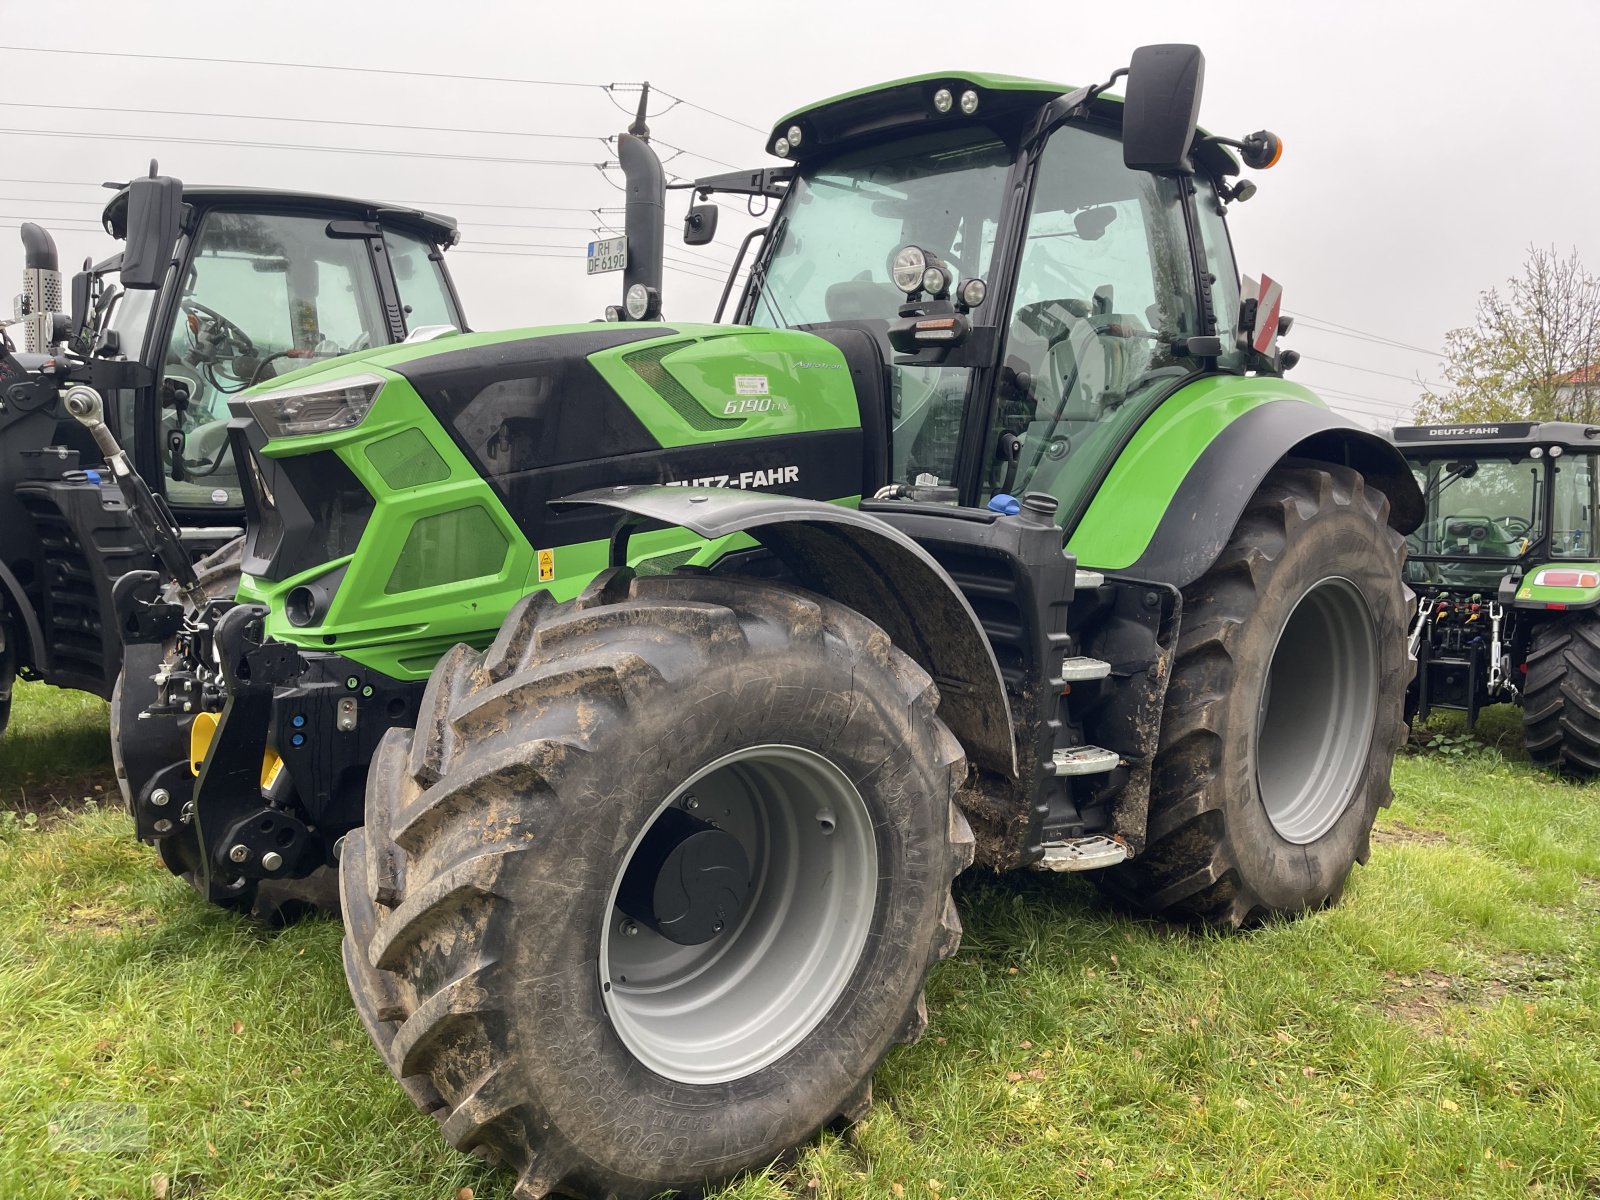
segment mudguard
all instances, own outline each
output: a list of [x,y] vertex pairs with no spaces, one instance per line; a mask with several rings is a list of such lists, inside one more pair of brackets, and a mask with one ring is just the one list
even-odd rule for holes
[[[1404,459],[1389,442],[1319,405],[1288,396],[1268,399],[1228,419],[1189,466],[1157,521],[1142,540],[1127,520],[1127,512],[1098,511],[1093,504],[1073,534],[1068,547],[1085,567],[1113,570],[1183,588],[1201,576],[1221,554],[1249,500],[1269,472],[1286,458],[1350,466],[1390,499],[1389,524],[1399,532],[1408,534],[1423,520],[1423,499]],[[1136,474],[1135,466],[1117,463]]]
[[681,527],[709,540],[741,532],[757,541],[783,562],[802,586],[842,602],[875,622],[938,683],[941,694],[939,714],[978,765],[1013,778],[1016,774],[1015,739],[1000,669],[975,612],[943,568],[913,540],[880,520],[841,505],[731,489],[640,485],[592,490],[551,502],[563,506],[590,504],[615,508],[640,519]]
[[19,581],[4,563],[0,561],[0,611],[11,612],[21,623],[20,633],[25,634],[28,654],[25,658],[20,652],[22,648],[16,647],[18,664],[25,663],[41,673],[48,667],[48,651],[37,614],[25,594]]

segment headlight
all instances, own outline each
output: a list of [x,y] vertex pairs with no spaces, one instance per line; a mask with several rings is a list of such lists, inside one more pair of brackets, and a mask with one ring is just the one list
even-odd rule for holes
[[354,427],[362,421],[383,387],[385,379],[373,374],[362,374],[304,388],[275,392],[245,400],[246,408],[270,438],[290,438],[337,431]]
[[923,277],[929,266],[925,252],[915,245],[908,245],[899,250],[894,258],[891,269],[892,278],[896,286],[900,291],[909,295],[916,292],[922,287]]

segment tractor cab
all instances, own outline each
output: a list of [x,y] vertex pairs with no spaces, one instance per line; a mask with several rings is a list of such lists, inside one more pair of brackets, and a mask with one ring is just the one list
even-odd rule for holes
[[[1252,167],[1272,164],[1278,139],[1262,132],[1240,142],[1207,136],[1182,122],[1181,103],[1159,114],[1131,111],[1104,91],[999,75],[923,75],[822,102],[779,120],[767,147],[793,165],[765,175],[767,190],[783,194],[734,316],[739,323],[808,330],[877,360],[877,369],[856,373],[881,385],[881,394],[863,403],[863,422],[884,427],[884,454],[868,484],[888,495],[981,507],[997,496],[1041,492],[1055,496],[1065,521],[1082,511],[1102,470],[1164,397],[1202,374],[1276,368],[1275,358],[1251,351],[1241,319],[1241,292],[1223,217],[1225,201],[1248,197],[1255,185],[1231,186],[1240,166],[1227,146],[1238,147]],[[1184,64],[1175,63],[1173,86],[1182,89]],[[1157,130],[1169,144],[1151,146]]]
[[458,238],[450,218],[362,200],[263,189],[193,186],[157,174],[119,188],[102,213],[106,231],[124,242],[122,251],[84,269],[64,288],[52,238],[40,225],[23,225],[26,267],[0,390],[0,729],[14,674],[109,695],[121,661],[120,637],[108,615],[114,579],[153,561],[130,521],[127,497],[107,470],[104,454],[62,403],[74,383],[89,383],[104,396],[105,426],[122,443],[145,486],[169,505],[191,555],[201,555],[240,533],[245,522],[239,477],[226,432],[230,396],[346,353],[466,327],[442,255]]

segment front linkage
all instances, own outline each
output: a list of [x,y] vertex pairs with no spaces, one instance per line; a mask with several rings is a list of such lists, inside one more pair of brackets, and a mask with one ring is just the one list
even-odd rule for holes
[[113,736],[138,837],[158,847],[164,862],[215,904],[249,908],[261,881],[304,878],[337,862],[344,834],[361,823],[366,768],[385,730],[414,719],[422,684],[398,682],[333,653],[307,651],[263,637],[266,607],[233,600],[236,571],[222,571],[222,595],[211,595],[182,547],[171,512],[145,485],[102,420],[102,401],[93,389],[78,385],[64,397],[69,411],[90,431],[124,488],[133,521],[163,568],[123,575],[112,590],[116,618],[127,646],[129,667],[114,703],[116,721],[139,721],[138,737]]

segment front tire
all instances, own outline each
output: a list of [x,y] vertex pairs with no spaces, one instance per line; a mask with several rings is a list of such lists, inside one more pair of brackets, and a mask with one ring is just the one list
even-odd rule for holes
[[[433,672],[418,729],[389,732],[369,778],[366,828],[349,835],[340,869],[346,919],[345,965],[353,997],[383,1057],[419,1106],[436,1113],[451,1144],[488,1154],[519,1171],[518,1197],[560,1192],[644,1198],[668,1189],[698,1189],[769,1162],[831,1121],[865,1112],[873,1070],[895,1043],[916,1039],[926,1024],[921,987],[931,964],[954,952],[960,936],[949,881],[972,860],[972,836],[953,799],[966,770],[960,746],[936,716],[937,688],[875,625],[836,603],[768,583],[685,574],[634,580],[627,595],[605,578],[566,606],[537,594],[519,604],[486,654],[456,647]],[[676,883],[679,898],[709,878],[725,880],[697,933],[640,911],[639,881]],[[656,869],[668,825],[724,840],[697,869],[688,854]]]
[[1279,914],[1294,915],[1336,901],[1353,864],[1367,860],[1375,812],[1389,802],[1392,759],[1407,735],[1402,708],[1413,663],[1407,655],[1403,539],[1387,525],[1388,499],[1349,469],[1319,465],[1276,468],[1258,488],[1217,563],[1184,592],[1183,616],[1153,775],[1146,849],[1101,881],[1117,896],[1163,917],[1233,928]]
[[1534,628],[1527,663],[1523,715],[1526,745],[1531,759],[1575,778],[1588,779],[1600,773],[1600,616],[1588,611],[1548,620]]

